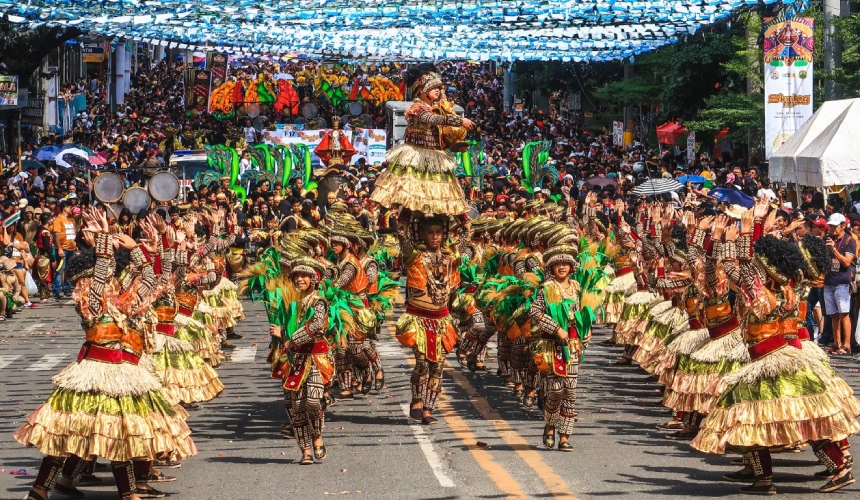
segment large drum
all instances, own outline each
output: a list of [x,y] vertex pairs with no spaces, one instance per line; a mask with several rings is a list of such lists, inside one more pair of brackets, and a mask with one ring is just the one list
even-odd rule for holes
[[111,172],[104,172],[96,177],[93,184],[93,191],[96,199],[104,203],[116,203],[122,198],[124,189],[123,182],[120,176]]
[[135,186],[126,190],[126,191],[122,198],[122,202],[125,208],[127,208],[131,213],[136,215],[142,210],[149,208],[151,201],[149,193],[143,188]]
[[159,202],[166,202],[174,200],[178,197],[180,189],[180,184],[178,178],[172,173],[165,171],[154,174],[150,179],[148,183],[148,189],[149,193],[153,199]]

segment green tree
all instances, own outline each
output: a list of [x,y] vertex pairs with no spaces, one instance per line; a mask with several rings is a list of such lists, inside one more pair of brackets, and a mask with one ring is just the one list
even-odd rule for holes
[[83,33],[77,28],[50,27],[43,25],[33,29],[22,29],[22,25],[9,21],[8,16],[4,15],[0,20],[0,61],[6,67],[2,71],[7,74],[18,76],[22,86],[26,86],[39,68],[45,57],[69,40],[79,37]]
[[831,78],[843,87],[843,94],[844,98],[860,97],[860,13],[839,18],[835,23],[838,29],[837,37],[842,45],[842,67],[829,74],[821,73],[827,78]]
[[686,122],[687,126],[697,132],[706,132],[705,136],[727,129],[729,130],[729,139],[737,143],[753,146],[760,144],[763,139],[764,121],[764,104],[762,67],[763,53],[758,37],[762,29],[762,19],[755,13],[746,13],[742,26],[731,35],[732,56],[721,65],[728,83],[706,99],[703,104],[697,109],[695,118]]

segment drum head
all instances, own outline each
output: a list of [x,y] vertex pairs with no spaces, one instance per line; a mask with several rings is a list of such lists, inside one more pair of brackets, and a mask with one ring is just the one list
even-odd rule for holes
[[140,187],[134,187],[127,189],[122,198],[123,205],[134,215],[138,214],[141,210],[148,209],[151,201],[149,193],[144,189]]
[[165,202],[174,200],[179,194],[179,181],[175,175],[169,172],[160,172],[153,175],[150,179],[148,185],[148,190],[153,199],[160,202]]
[[358,116],[362,114],[363,112],[363,107],[362,103],[358,102],[351,102],[349,105],[349,110],[350,114],[354,116]]
[[93,191],[96,198],[100,201],[106,203],[114,203],[118,201],[122,198],[124,186],[120,176],[114,173],[109,172],[105,172],[96,177],[93,184]]

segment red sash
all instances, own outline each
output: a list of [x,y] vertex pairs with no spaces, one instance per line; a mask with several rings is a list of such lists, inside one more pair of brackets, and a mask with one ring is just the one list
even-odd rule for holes
[[173,337],[175,334],[175,325],[170,323],[158,323],[156,326],[156,331],[163,334]]
[[104,348],[96,345],[84,343],[79,353],[77,359],[78,363],[84,359],[94,360],[102,362],[119,364],[125,362],[136,365],[139,363],[140,357],[132,353],[122,350]]

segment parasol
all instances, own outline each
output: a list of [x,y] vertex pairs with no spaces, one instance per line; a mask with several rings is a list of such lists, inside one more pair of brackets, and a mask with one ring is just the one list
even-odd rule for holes
[[679,190],[685,187],[675,179],[659,178],[661,179],[650,179],[635,187],[631,192],[635,195],[644,195],[644,196],[661,194]]
[[88,158],[90,164],[95,165],[102,165],[106,163],[107,159],[103,156],[99,154],[94,154],[96,155],[90,155]]
[[587,189],[591,189],[595,187],[604,188],[608,186],[617,187],[618,184],[616,179],[605,177],[592,177],[585,181],[583,187]]
[[683,184],[689,182],[692,184],[703,184],[708,180],[704,177],[699,175],[685,175],[678,178],[678,181]]
[[33,169],[37,170],[40,168],[45,168],[44,164],[36,160],[22,160],[22,170],[29,170]]
[[707,195],[718,201],[718,202],[733,205],[739,205],[748,208],[752,208],[756,201],[751,197],[738,190],[731,188],[716,188],[709,191]]
[[53,161],[56,156],[61,151],[59,147],[55,146],[43,146],[38,149],[34,152],[32,156],[38,160],[45,161]]
[[54,160],[59,166],[66,168],[74,168],[85,169],[90,167],[89,157],[84,151],[74,148],[70,148],[59,153]]

